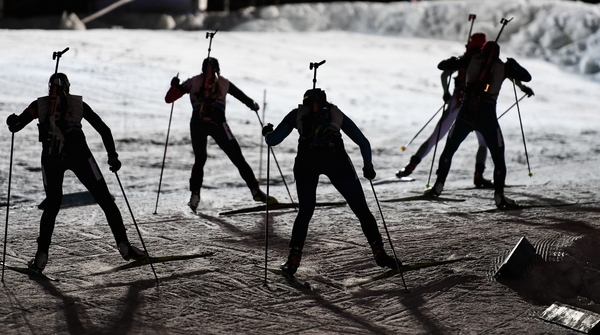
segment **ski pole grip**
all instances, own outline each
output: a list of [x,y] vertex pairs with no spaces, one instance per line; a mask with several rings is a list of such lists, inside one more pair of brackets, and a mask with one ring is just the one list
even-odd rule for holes
[[473,22],[476,18],[476,14],[469,14],[468,21],[472,21],[473,19]]
[[65,48],[64,50],[60,51],[53,52],[53,60],[57,58],[58,57],[59,59],[62,55],[62,54],[66,53],[69,49],[69,47]]
[[216,30],[215,31],[211,33],[212,32],[206,32],[206,38],[213,38],[214,36],[218,31],[218,29]]
[[312,70],[313,68],[317,69],[317,68],[322,65],[327,61],[325,60],[322,61],[318,63],[313,63],[311,62],[309,66],[309,69]]

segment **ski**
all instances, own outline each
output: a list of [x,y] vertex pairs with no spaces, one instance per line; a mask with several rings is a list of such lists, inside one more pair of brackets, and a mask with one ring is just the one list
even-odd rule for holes
[[411,182],[415,181],[415,179],[411,177],[405,176],[407,177],[401,177],[393,176],[395,177],[391,177],[373,181],[373,185],[380,185],[392,183],[403,182]]
[[[44,274],[35,270],[31,269],[27,267],[17,267],[5,265],[5,268],[15,271],[20,273],[29,275],[30,278],[34,278],[51,281],[59,281],[59,280],[53,277]],[[1,261],[0,264],[1,266]]]
[[[443,265],[471,259],[473,258],[460,258],[456,259],[443,261],[438,261],[423,263],[405,264],[401,265],[401,269],[402,273],[418,270],[425,268]],[[360,280],[351,284],[344,286],[347,288],[351,288],[360,286],[377,281],[383,279],[393,277],[401,272],[396,269],[390,269],[378,275],[366,279]]]
[[[279,275],[285,278],[288,283],[293,286],[303,290],[307,290],[312,291],[312,288],[309,282],[303,282],[294,276],[290,275],[282,270],[277,268],[267,268],[268,271],[275,274]],[[264,269],[264,266],[260,268]]]
[[[266,210],[266,205],[260,205],[258,206],[250,207],[233,210],[219,213],[219,215],[225,216],[245,213],[260,212]],[[287,209],[299,207],[297,203],[278,203],[274,204],[268,206],[270,211],[271,210]],[[346,202],[324,202],[320,203],[314,204],[318,207],[331,206],[342,206],[346,205]]]
[[[470,212],[471,214],[482,213],[487,213],[502,212],[507,211],[520,210],[532,208],[560,207],[571,206],[582,204],[587,204],[585,203],[574,202],[576,203],[547,204],[517,204],[509,207],[503,208],[494,208]],[[594,201],[590,203],[595,203]]]
[[437,197],[431,197],[423,195],[419,195],[415,196],[411,196],[391,199],[381,200],[383,202],[392,202],[413,201],[430,201],[451,202],[461,202],[466,200],[464,199],[457,198]]
[[214,255],[214,252],[204,252],[198,254],[180,255],[176,255],[156,257],[144,257],[121,266],[116,267],[111,269],[99,272],[92,273],[93,276],[107,274],[142,266],[152,264],[169,262],[179,260],[184,260],[197,258],[206,257]]

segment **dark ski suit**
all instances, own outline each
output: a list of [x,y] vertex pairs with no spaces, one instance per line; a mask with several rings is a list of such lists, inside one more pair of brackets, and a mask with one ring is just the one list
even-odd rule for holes
[[451,59],[438,65],[440,69],[454,71],[461,69],[466,69],[466,87],[463,101],[455,122],[439,160],[436,184],[443,185],[449,172],[453,155],[458,149],[460,145],[471,131],[478,131],[484,138],[489,149],[495,166],[494,171],[494,186],[496,194],[503,194],[505,184],[506,168],[503,136],[496,116],[496,103],[502,83],[505,79],[515,80],[519,86],[521,81],[528,83],[531,79],[531,75],[513,59],[509,58],[506,63],[497,58],[493,60],[490,72],[490,80],[488,90],[484,93],[483,83],[479,82],[479,76],[487,61],[480,53],[469,58]]
[[[291,240],[289,244],[291,249],[302,250],[306,238],[309,223],[315,209],[317,184],[320,174],[326,175],[331,181],[334,187],[339,191],[359,220],[364,234],[371,245],[377,241],[381,245],[381,238],[376,221],[368,207],[362,187],[351,161],[345,150],[340,130],[359,146],[364,163],[365,169],[372,169],[370,144],[368,140],[350,118],[341,112],[337,106],[330,104],[327,109],[329,119],[325,125],[318,124],[315,120],[319,117],[306,106],[300,105],[286,116],[274,131],[265,136],[266,143],[271,146],[275,146],[284,140],[294,128],[298,129],[300,136],[298,143],[298,152],[295,160],[294,169],[299,205],[298,214],[294,222]],[[324,134],[322,137],[316,136],[315,133]]]
[[54,148],[48,138],[48,130],[50,97],[46,96],[32,102],[17,118],[14,126],[9,127],[15,133],[35,119],[39,119],[40,140],[43,146],[41,161],[43,178],[46,197],[44,210],[40,222],[40,233],[37,240],[39,252],[48,254],[56,218],[62,202],[62,187],[65,170],[71,170],[93,196],[104,212],[117,244],[124,242],[129,243],[121,214],[110,193],[99,168],[87,144],[82,128],[81,120],[85,119],[101,136],[110,160],[117,160],[118,156],[110,129],[92,109],[78,96],[68,94],[62,96],[57,111],[60,115],[60,120],[55,122],[56,126],[64,140],[61,149]]
[[191,141],[195,157],[195,161],[191,172],[190,187],[190,192],[199,192],[203,183],[204,168],[207,158],[207,137],[211,136],[219,146],[227,155],[236,167],[250,190],[258,189],[258,183],[252,170],[246,161],[239,145],[226,122],[225,111],[225,96],[230,94],[254,111],[258,110],[258,105],[231,82],[222,76],[218,76],[217,82],[213,85],[214,89],[207,97],[204,91],[204,72],[187,80],[180,85],[172,85],[165,97],[165,102],[172,103],[184,94],[189,93],[193,109],[190,124]]

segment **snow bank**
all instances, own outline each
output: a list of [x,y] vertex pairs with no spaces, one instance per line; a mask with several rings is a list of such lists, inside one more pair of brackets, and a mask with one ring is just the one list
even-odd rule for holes
[[232,29],[239,31],[312,31],[339,30],[389,35],[462,41],[466,41],[470,25],[468,21],[468,14],[477,14],[473,30],[487,33],[489,39],[497,37],[501,27],[501,18],[513,19],[504,29],[499,39],[503,47],[521,55],[534,58],[541,58],[573,71],[600,79],[600,35],[598,31],[600,24],[600,6],[570,1],[523,1],[448,1],[402,2],[386,4],[380,3],[365,3],[300,4],[267,7],[256,10],[255,18],[241,23]]
[[[572,1],[511,0],[507,1],[482,1],[448,0],[441,1],[398,2],[394,3],[349,2],[305,4],[292,4],[259,8],[251,7],[231,13],[208,13],[181,15],[171,17],[167,15],[121,15],[112,13],[88,24],[88,28],[103,28],[116,26],[125,28],[146,29],[223,30],[262,32],[308,32],[338,30],[383,35],[391,35],[459,41],[466,41],[469,29],[468,14],[477,14],[473,30],[486,33],[489,38],[496,38],[501,27],[500,20],[513,18],[503,31],[499,39],[504,49],[526,57],[544,59],[570,71],[588,76],[596,80],[600,79],[600,6]],[[0,28],[19,28],[14,20],[0,20]],[[40,25],[38,19],[35,25],[28,28],[48,28]],[[31,21],[23,21],[23,25],[32,25]]]

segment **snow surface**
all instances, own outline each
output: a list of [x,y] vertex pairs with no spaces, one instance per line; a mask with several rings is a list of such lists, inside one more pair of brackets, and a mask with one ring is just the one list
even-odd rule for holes
[[[508,196],[526,204],[579,204],[572,206],[530,209],[516,212],[475,214],[470,212],[493,207],[492,191],[470,189],[477,141],[470,135],[455,155],[444,195],[467,200],[460,203],[380,203],[396,253],[406,264],[469,257],[463,262],[404,274],[410,292],[405,292],[400,278],[380,281],[362,288],[343,290],[335,288],[378,273],[357,220],[347,207],[318,209],[312,220],[299,277],[315,286],[308,294],[289,287],[282,278],[269,274],[266,288],[261,265],[264,260],[265,213],[224,217],[217,214],[226,210],[255,205],[245,185],[224,153],[211,141],[199,216],[189,212],[187,184],[193,159],[189,137],[190,106],[186,96],[175,103],[158,212],[153,215],[171,105],[163,103],[172,76],[187,78],[198,73],[209,44],[204,31],[169,31],[98,29],[81,31],[3,30],[0,35],[3,50],[0,60],[0,119],[22,111],[34,98],[46,94],[48,78],[55,68],[52,52],[71,47],[60,61],[60,71],[69,74],[72,94],[80,94],[112,129],[123,166],[119,174],[150,254],[160,255],[215,251],[211,258],[155,265],[161,283],[157,289],[149,267],[97,277],[90,274],[122,264],[103,215],[97,205],[62,210],[58,217],[46,273],[62,279],[56,283],[29,281],[23,275],[7,270],[0,308],[4,333],[116,333],[149,334],[229,333],[464,334],[493,333],[527,334],[536,333],[569,334],[569,330],[542,321],[536,317],[555,300],[599,312],[598,208],[600,99],[595,74],[580,65],[599,56],[592,42],[597,29],[597,6],[568,2],[529,1],[503,2],[434,1],[417,3],[304,5],[261,8],[262,19],[245,20],[231,31],[218,31],[213,42],[211,55],[219,59],[223,75],[261,104],[260,119],[276,124],[301,101],[302,93],[313,85],[309,62],[327,61],[317,72],[317,84],[361,129],[370,140],[378,179],[391,177],[410,157],[434,127],[431,123],[404,153],[400,150],[443,104],[438,61],[464,52],[469,13],[477,14],[474,30],[497,34],[500,17],[514,17],[501,38],[502,58],[514,57],[531,72],[534,97],[525,99],[500,119],[506,143]],[[24,264],[34,253],[40,212],[36,207],[43,199],[36,126],[34,122],[15,135],[6,261],[10,265]],[[228,98],[227,120],[256,176],[266,177],[265,155],[257,115],[235,99]],[[524,280],[500,282],[490,277],[521,236],[530,239],[541,259]],[[269,265],[276,266],[285,259],[295,211],[279,211],[269,215]],[[99,135],[84,123],[87,139],[124,217],[132,242],[138,239],[118,183],[105,163],[105,152]],[[417,194],[426,189],[433,151],[414,172],[415,182],[375,186],[379,200]],[[297,138],[296,132],[274,149],[282,174],[295,198],[292,170]],[[0,129],[0,179],[0,197],[6,199],[11,136],[5,126]],[[282,201],[290,200],[280,173],[271,161],[270,192]],[[511,82],[505,82],[498,103],[499,114],[515,103]],[[324,177],[317,193],[319,201],[343,200]],[[364,193],[385,237],[385,231],[370,183],[363,179]],[[363,165],[357,146],[346,138],[346,147],[358,171]],[[84,187],[68,172],[64,185],[64,193],[81,191]],[[491,177],[493,164],[488,158],[486,177]],[[559,60],[568,54],[573,62]]]

